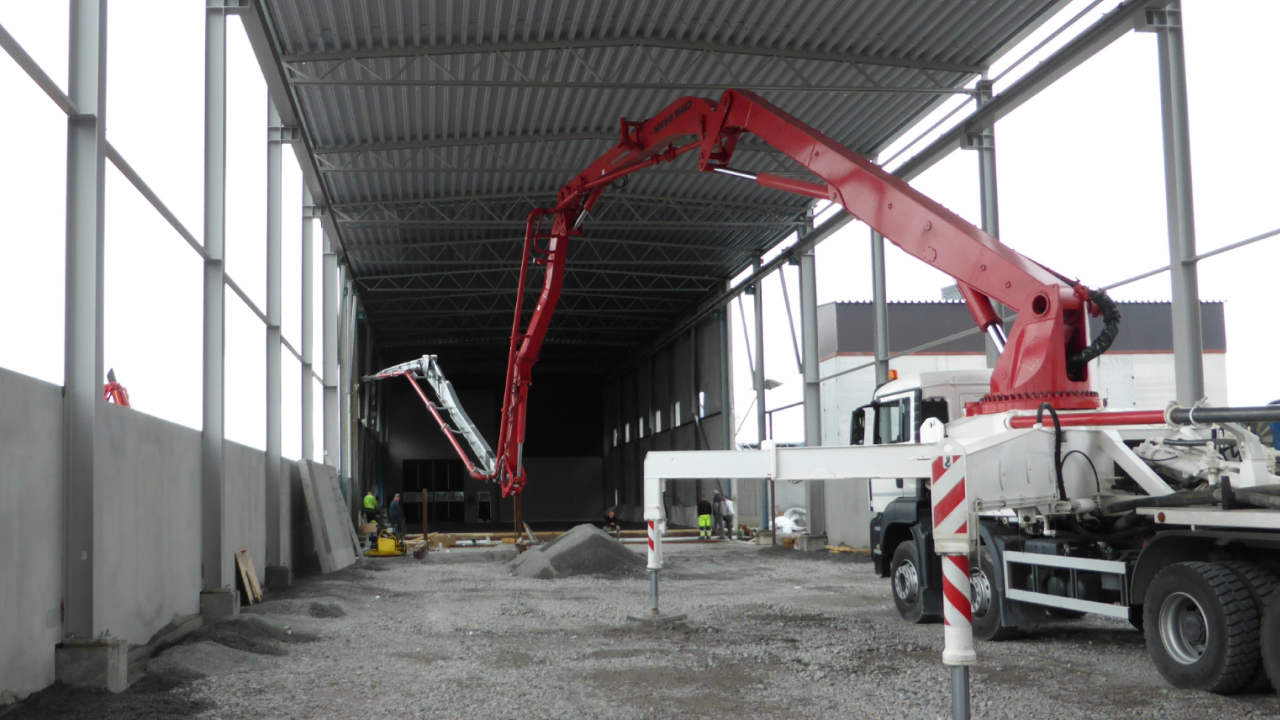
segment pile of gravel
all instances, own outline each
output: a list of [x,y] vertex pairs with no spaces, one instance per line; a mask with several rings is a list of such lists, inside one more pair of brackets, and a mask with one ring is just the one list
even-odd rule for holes
[[148,662],[146,667],[148,674],[190,674],[198,677],[219,676],[238,671],[260,671],[267,668],[269,662],[258,653],[232,648],[214,641],[202,641],[180,645],[167,650]]
[[511,575],[524,578],[547,579],[585,575],[614,576],[639,575],[647,563],[644,559],[598,528],[587,523],[576,527],[545,545],[528,550],[506,565]]
[[242,615],[224,619],[212,624],[203,626],[184,638],[184,644],[212,642],[236,650],[259,655],[283,656],[287,654],[284,644],[314,642],[319,638],[315,635],[294,630],[286,625],[255,615]]

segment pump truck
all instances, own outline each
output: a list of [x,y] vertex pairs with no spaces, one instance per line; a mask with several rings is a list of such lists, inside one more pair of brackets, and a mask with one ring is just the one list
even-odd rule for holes
[[[1090,384],[1091,361],[1107,350],[1120,331],[1120,311],[1108,296],[1028,259],[874,164],[751,92],[730,89],[717,100],[682,97],[645,122],[621,121],[619,142],[560,189],[554,207],[534,209],[528,216],[496,453],[490,450],[457,403],[433,356],[385,370],[372,378],[407,376],[476,478],[500,483],[503,496],[518,495],[527,481],[522,460],[530,376],[559,297],[569,243],[578,239],[597,199],[616,181],[638,171],[696,152],[698,169],[837,204],[909,254],[953,277],[973,319],[1001,353],[988,378],[909,378],[884,386],[854,420],[863,432],[847,447],[652,453],[646,459],[646,498],[661,498],[651,485],[666,478],[725,477],[726,468],[764,466],[775,479],[915,479],[913,496],[897,500],[872,523],[878,570],[892,579],[895,602],[904,618],[915,623],[935,619],[940,611],[939,563],[931,548],[929,459],[963,461],[967,467],[969,525],[980,526],[981,545],[971,563],[973,625],[978,638],[995,640],[1049,617],[1094,613],[1124,618],[1144,630],[1151,659],[1170,684],[1222,693],[1280,683],[1280,601],[1269,602],[1280,583],[1280,477],[1275,476],[1275,455],[1239,422],[1280,421],[1280,407],[1248,408],[1177,407],[1146,411],[1109,411]],[[749,133],[811,172],[818,182],[737,170],[731,163],[738,141]],[[531,263],[543,267],[542,292],[527,324],[522,326],[522,301]],[[454,424],[445,420],[415,380],[427,378]],[[645,520],[665,525],[663,504],[646,500]],[[1017,313],[1008,335],[992,301]],[[454,436],[466,438],[476,459],[472,462]],[[1104,324],[1095,338],[1089,330],[1091,316]]]

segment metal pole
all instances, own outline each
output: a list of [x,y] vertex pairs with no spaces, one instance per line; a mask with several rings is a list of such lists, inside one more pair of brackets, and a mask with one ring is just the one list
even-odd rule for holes
[[301,262],[301,330],[300,351],[302,368],[301,389],[301,454],[303,459],[314,460],[314,335],[314,220],[318,215],[309,190],[304,185],[303,194],[303,206]]
[[[754,284],[754,305],[755,362],[756,366],[755,379],[758,447],[762,448],[766,437],[765,379],[763,313],[762,278]],[[762,530],[771,529],[769,482],[765,480],[761,480],[761,504]],[[758,271],[761,261],[757,259],[753,265]]]
[[1204,398],[1203,347],[1198,288],[1187,91],[1180,4],[1176,0],[1162,10],[1148,11],[1148,19],[1155,28],[1158,40],[1165,168],[1166,195],[1172,288],[1173,342],[1177,399],[1180,404],[1189,406]]
[[[979,182],[982,230],[993,237],[999,238],[999,218],[994,128],[989,128],[980,133],[972,134],[968,137],[969,147],[976,149],[979,154]],[[977,107],[981,108],[992,99],[992,83],[984,78],[977,86]],[[992,338],[986,337],[986,353],[987,367],[993,368],[998,360],[1000,352]],[[1003,305],[993,302],[997,315],[1003,315]]]
[[[804,385],[804,441],[806,447],[822,446],[821,415],[821,391],[818,350],[818,330],[816,288],[816,258],[814,250],[810,250],[800,255],[800,299],[802,362]],[[807,481],[805,485],[809,527],[808,534],[812,537],[825,536],[825,481]]]
[[223,551],[225,503],[224,478],[224,401],[225,317],[224,266],[226,145],[226,13],[222,7],[208,7],[206,21],[205,100],[204,248],[207,258],[204,267],[202,472],[202,536],[203,590],[230,588],[232,580],[232,555]]
[[336,468],[340,468],[341,452],[338,346],[338,262],[329,235],[325,231],[322,278],[322,311],[321,324],[322,330],[323,438],[324,463]]
[[874,345],[876,380],[877,387],[889,381],[889,358],[888,319],[884,246],[884,237],[873,229],[871,237],[873,280],[874,328]]
[[951,667],[951,684],[952,714],[953,720],[970,720],[971,715],[970,698],[969,667],[965,665]]
[[650,578],[650,595],[651,615],[656,616],[660,615],[659,608],[659,579],[658,574],[660,571],[656,569],[649,570]]
[[282,340],[281,324],[282,310],[282,145],[280,116],[273,102],[268,98],[267,224],[267,267],[266,426],[266,469],[265,473],[266,543],[266,566],[285,565],[284,549],[287,545],[287,521],[282,511],[289,506],[282,481],[282,369],[281,362]]
[[64,486],[66,490],[67,541],[64,570],[65,636],[86,639],[96,637],[100,624],[95,617],[95,507],[96,473],[95,433],[97,408],[102,401],[104,377],[103,343],[104,213],[107,7],[105,0],[72,0],[70,7],[68,95],[80,113],[68,116],[67,155],[64,360]]

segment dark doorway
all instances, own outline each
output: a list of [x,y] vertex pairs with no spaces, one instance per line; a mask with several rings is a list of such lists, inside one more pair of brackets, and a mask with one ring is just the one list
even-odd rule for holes
[[407,460],[403,461],[403,487],[406,517],[409,523],[421,525],[425,514],[428,523],[445,522],[460,523],[465,522],[465,492],[466,470],[461,460]]

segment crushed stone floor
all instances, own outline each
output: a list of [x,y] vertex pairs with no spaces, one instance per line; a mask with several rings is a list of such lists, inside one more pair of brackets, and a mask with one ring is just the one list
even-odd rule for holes
[[[449,719],[672,718],[950,718],[947,672],[940,663],[942,626],[902,624],[893,608],[887,581],[875,577],[866,555],[812,556],[740,543],[668,544],[662,583],[663,611],[688,614],[687,623],[655,628],[625,620],[648,609],[646,577],[537,579],[511,578],[499,562],[447,563],[400,558],[371,560],[329,576],[303,578],[287,592],[276,595],[233,628],[201,633],[120,697],[53,687],[1,712],[0,718],[414,718]],[[1202,720],[1280,718],[1280,701],[1275,694],[1224,697],[1167,687],[1147,659],[1142,637],[1124,623],[1090,617],[1044,626],[1014,641],[980,644],[973,691],[974,718],[1146,718]]]

